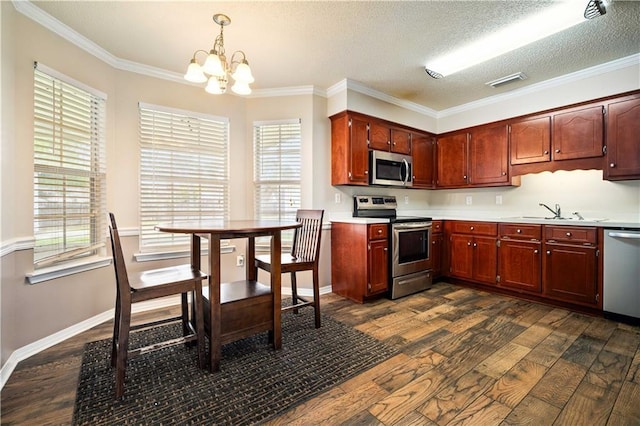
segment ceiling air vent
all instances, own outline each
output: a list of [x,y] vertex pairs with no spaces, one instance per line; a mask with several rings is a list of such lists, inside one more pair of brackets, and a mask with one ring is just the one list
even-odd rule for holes
[[522,80],[526,79],[527,77],[524,73],[520,72],[499,78],[489,82],[485,83],[487,85],[495,88],[511,83],[515,81]]

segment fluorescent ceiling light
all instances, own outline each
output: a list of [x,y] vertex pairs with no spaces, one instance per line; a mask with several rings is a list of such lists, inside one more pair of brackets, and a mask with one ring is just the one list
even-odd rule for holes
[[585,21],[583,1],[569,0],[547,8],[539,13],[487,36],[444,56],[428,62],[425,67],[425,71],[434,78],[440,78],[473,66],[564,30]]

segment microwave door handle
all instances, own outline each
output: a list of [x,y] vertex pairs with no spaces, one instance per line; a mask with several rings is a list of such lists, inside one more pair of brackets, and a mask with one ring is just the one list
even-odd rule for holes
[[[409,172],[408,174],[409,168],[409,166],[407,160],[403,158],[402,160],[404,167],[403,169],[401,166],[401,170],[400,172],[401,176],[400,176],[403,183],[404,184],[406,185],[408,181],[409,177]],[[402,175],[404,174],[404,178]],[[404,169],[404,173],[403,172]]]

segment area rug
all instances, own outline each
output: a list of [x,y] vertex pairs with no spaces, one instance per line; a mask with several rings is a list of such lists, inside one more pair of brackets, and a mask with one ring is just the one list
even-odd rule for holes
[[[287,312],[282,315],[282,349],[276,351],[269,345],[266,332],[223,346],[220,372],[210,374],[196,367],[196,348],[186,348],[181,345],[134,358],[128,364],[124,399],[117,401],[114,396],[115,377],[109,361],[110,351],[110,339],[85,344],[74,411],[73,423],[77,425],[148,424],[174,424],[241,425],[261,423],[278,416],[294,407],[393,356],[398,351],[349,326],[323,315],[321,329],[314,329],[313,309],[301,309],[298,314]],[[132,334],[130,346],[135,347],[152,338],[165,337],[168,333],[179,335],[182,329],[174,324],[143,333],[145,341]]]

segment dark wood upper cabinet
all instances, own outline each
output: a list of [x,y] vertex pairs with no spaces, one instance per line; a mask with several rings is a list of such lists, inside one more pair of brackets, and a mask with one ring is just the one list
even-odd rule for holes
[[407,155],[411,155],[411,134],[409,131],[393,127],[385,122],[376,120],[371,120],[370,125],[370,143],[369,148],[377,150],[388,151]]
[[506,125],[502,124],[497,126],[483,126],[471,131],[469,141],[469,182],[473,185],[481,185],[507,183],[509,182],[508,169],[508,129]]
[[601,104],[584,108],[571,110],[553,115],[553,126],[552,139],[553,149],[552,158],[557,161],[573,159],[577,159],[603,156],[604,128],[604,108]]
[[435,185],[434,179],[435,173],[435,139],[431,136],[424,134],[416,133],[412,133],[411,137],[413,169],[413,188],[433,188]]
[[607,180],[640,179],[640,96],[611,103],[607,105],[607,115],[606,162],[604,166],[604,175]]
[[468,182],[468,133],[465,132],[438,138],[436,143],[437,173],[436,185],[439,187],[449,187],[466,186]]
[[511,165],[527,164],[550,161],[551,133],[551,116],[545,116],[543,117],[531,118],[513,122],[509,125],[510,149],[510,161]]
[[345,113],[341,113],[331,117],[332,125],[331,129],[332,149],[331,160],[332,176],[332,185],[368,185],[368,157],[369,125],[368,121],[358,116],[351,116]]

